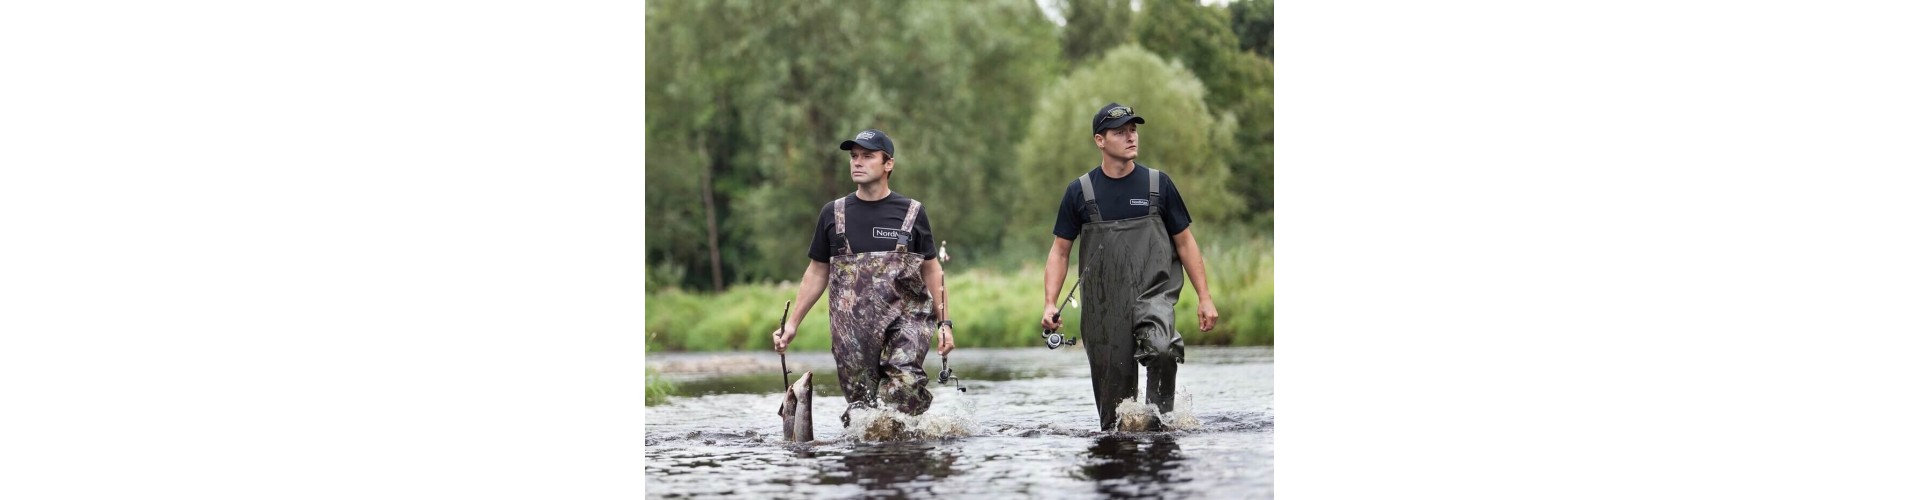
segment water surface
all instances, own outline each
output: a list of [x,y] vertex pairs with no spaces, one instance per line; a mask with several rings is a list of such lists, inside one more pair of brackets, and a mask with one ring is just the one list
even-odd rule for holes
[[[646,410],[646,484],[649,497],[673,498],[742,495],[753,497],[942,496],[1020,495],[1054,498],[1163,497],[1265,498],[1273,496],[1273,438],[1272,347],[1216,348],[1190,346],[1177,385],[1201,426],[1188,430],[1136,433],[1099,433],[1085,353],[1077,348],[973,349],[955,351],[949,362],[968,392],[959,392],[953,384],[936,387],[933,408],[926,417],[971,428],[964,436],[893,442],[861,442],[844,435],[838,417],[844,409],[829,353],[789,353],[786,363],[796,372],[815,371],[815,443],[795,445],[782,443],[777,412],[781,395],[780,360],[774,353],[650,353],[648,365],[676,383],[681,396]],[[927,362],[930,377],[941,369],[937,355]]]

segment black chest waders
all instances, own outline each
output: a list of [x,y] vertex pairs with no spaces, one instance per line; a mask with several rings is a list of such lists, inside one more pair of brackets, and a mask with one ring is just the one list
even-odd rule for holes
[[1184,363],[1184,345],[1181,336],[1173,330],[1174,307],[1183,285],[1183,271],[1159,212],[1159,172],[1150,168],[1145,168],[1150,181],[1149,215],[1114,221],[1101,220],[1089,174],[1079,177],[1088,219],[1078,236],[1081,291],[1084,302],[1080,328],[1091,369],[1096,404],[1103,431],[1116,429],[1116,407],[1122,400],[1137,396],[1139,366],[1147,367],[1146,403],[1156,406],[1162,414],[1171,412],[1177,363]]
[[908,251],[907,243],[921,204],[912,200],[893,251],[854,253],[845,231],[845,197],[834,202],[834,232],[843,242],[842,252],[830,258],[829,295],[830,326],[839,382],[850,407],[841,417],[843,426],[850,425],[851,410],[857,407],[874,408],[887,407],[909,415],[919,415],[929,408],[932,398],[923,364],[932,332],[932,300],[920,271],[924,256]]

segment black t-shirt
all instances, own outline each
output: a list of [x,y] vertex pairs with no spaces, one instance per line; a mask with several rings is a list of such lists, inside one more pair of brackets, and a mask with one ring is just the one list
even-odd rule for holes
[[[897,243],[898,231],[904,222],[911,200],[894,191],[885,198],[870,202],[851,194],[845,198],[845,240],[834,235],[833,202],[825,203],[819,215],[808,255],[814,261],[829,262],[831,257],[840,254],[842,247],[851,242],[853,253],[892,251]],[[914,222],[907,249],[933,259],[937,250],[925,207],[923,204]]]
[[[1095,199],[1102,221],[1113,221],[1149,215],[1150,184],[1145,165],[1136,162],[1135,167],[1126,177],[1118,179],[1110,178],[1097,166],[1088,175],[1095,192]],[[1053,232],[1058,237],[1069,240],[1077,239],[1082,224],[1089,222],[1080,184],[1077,177],[1069,182],[1061,203]],[[1160,174],[1160,216],[1169,235],[1179,234],[1192,223],[1180,194],[1169,177],[1163,170]]]

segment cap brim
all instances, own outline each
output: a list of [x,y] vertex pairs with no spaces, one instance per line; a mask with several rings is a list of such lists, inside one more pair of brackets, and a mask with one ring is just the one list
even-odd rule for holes
[[850,150],[856,145],[874,151],[884,151],[884,149],[870,140],[866,141],[847,140],[842,142],[840,146],[840,150]]
[[1145,124],[1144,118],[1132,115],[1114,118],[1103,121],[1099,131],[1103,131],[1108,129],[1117,128],[1129,123]]

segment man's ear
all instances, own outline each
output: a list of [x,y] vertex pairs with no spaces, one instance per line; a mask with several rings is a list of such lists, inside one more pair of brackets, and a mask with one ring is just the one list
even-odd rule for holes
[[1096,147],[1104,148],[1104,133],[1094,133],[1094,140]]

